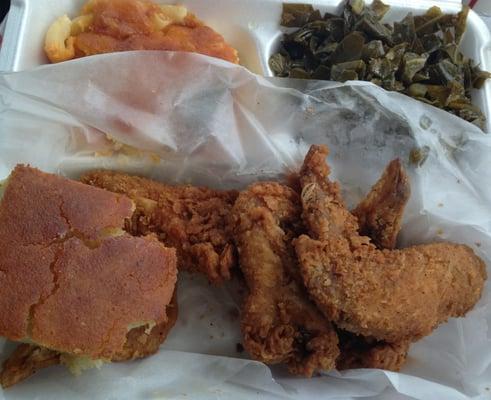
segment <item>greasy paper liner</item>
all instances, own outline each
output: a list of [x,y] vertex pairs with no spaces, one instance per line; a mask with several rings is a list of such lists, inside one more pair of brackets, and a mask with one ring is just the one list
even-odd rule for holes
[[[84,171],[102,167],[137,173],[171,183],[191,183],[221,188],[242,188],[255,180],[280,179],[298,168],[311,143],[326,143],[331,149],[332,178],[341,182],[347,204],[352,206],[366,193],[389,161],[399,157],[409,172],[413,193],[405,213],[400,246],[439,240],[450,240],[470,245],[488,264],[491,260],[491,140],[476,127],[445,112],[396,93],[389,93],[369,83],[351,82],[344,84],[263,78],[237,66],[200,55],[168,52],[131,52],[92,57],[18,73],[0,75],[0,179],[5,178],[16,163],[28,163],[44,170],[76,178]],[[464,319],[453,319],[413,346],[407,364],[399,374],[373,370],[334,371],[309,380],[288,376],[282,367],[269,368],[251,360],[236,347],[241,341],[238,316],[241,294],[237,280],[219,288],[211,287],[203,278],[181,274],[179,292],[179,320],[159,354],[141,361],[108,365],[75,378],[61,367],[51,368],[0,394],[0,399],[35,398],[39,399],[180,398],[206,399],[247,398],[337,399],[342,398],[441,399],[488,398],[491,379],[491,297],[488,283],[480,303]],[[417,166],[410,161],[410,151],[420,148],[429,152],[425,162]],[[13,347],[6,344],[2,357]]]

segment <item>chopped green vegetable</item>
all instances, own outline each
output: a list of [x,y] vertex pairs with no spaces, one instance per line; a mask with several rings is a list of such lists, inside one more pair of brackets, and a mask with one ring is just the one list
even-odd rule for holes
[[333,65],[331,69],[331,79],[334,80],[343,82],[349,80],[358,80],[365,75],[366,65],[363,60],[356,60],[337,64]]
[[289,65],[287,57],[286,57],[279,53],[278,53],[269,58],[269,66],[276,76],[286,77],[289,73]]
[[391,64],[389,60],[385,58],[377,58],[371,59],[368,70],[371,77],[383,79],[390,77],[393,73],[393,69]]
[[290,70],[289,76],[290,78],[303,79],[307,79],[311,76],[308,72],[301,68],[294,68]]
[[460,44],[462,37],[466,29],[466,24],[468,15],[470,8],[467,6],[465,6],[462,11],[458,14],[455,23],[455,42],[458,46]]
[[428,90],[426,86],[426,85],[418,83],[414,83],[409,86],[408,90],[408,94],[412,97],[418,98],[422,98],[426,96]]
[[374,0],[371,5],[371,10],[376,17],[380,20],[381,20],[390,9],[390,6],[389,6],[385,4],[380,0]]
[[402,21],[394,23],[394,27],[393,40],[395,44],[404,43],[413,43],[417,39],[414,19],[412,13],[409,13]]
[[439,107],[443,107],[447,104],[447,99],[450,93],[450,89],[444,86],[440,85],[427,85],[427,97],[436,103],[433,103]]
[[362,0],[351,0],[350,2],[351,10],[355,15],[359,16],[363,13],[365,6],[364,1]]
[[471,65],[471,72],[472,86],[477,89],[481,89],[487,79],[491,78],[491,73],[489,72],[480,70],[478,67],[472,67]]
[[422,55],[419,55],[415,53],[408,52],[403,55],[402,75],[402,79],[406,84],[410,84],[413,82],[415,74],[425,67],[426,61],[428,57],[426,54]]
[[344,62],[357,60],[361,58],[363,52],[365,41],[364,37],[360,32],[356,32],[356,31],[349,34],[341,41],[332,55],[330,61],[333,63],[340,63]]
[[444,59],[439,62],[435,64],[429,69],[430,73],[430,77],[433,72],[433,80],[438,83],[445,85],[452,81],[457,80],[461,80],[460,68],[447,59]]
[[329,68],[323,65],[320,65],[312,74],[312,79],[325,80],[329,80],[331,75],[331,72]]
[[407,45],[406,43],[402,43],[393,47],[387,52],[386,57],[386,58],[390,63],[394,72],[396,72],[399,68],[405,52],[406,50]]
[[415,148],[411,150],[409,157],[409,161],[413,164],[420,167],[424,164],[427,159],[429,155],[430,149],[428,146],[424,146],[420,148]]
[[384,40],[387,43],[392,44],[392,33],[390,29],[386,26],[380,22],[374,14],[369,12],[364,12],[355,24],[354,27],[357,30],[361,31],[371,38]]
[[385,50],[383,44],[383,42],[379,40],[373,40],[366,44],[363,48],[362,54],[362,58],[366,61],[373,58],[380,58],[384,56],[385,54]]
[[302,4],[288,4],[284,3],[283,6],[283,10],[281,22],[281,26],[292,27],[301,27],[313,19],[314,14],[316,14],[314,9],[312,5]]
[[435,34],[431,33],[420,37],[420,40],[425,52],[430,53],[432,53],[438,50],[442,47],[442,40]]
[[391,8],[380,0],[375,0],[368,7],[363,0],[349,0],[339,16],[328,14],[323,15],[309,4],[283,4],[282,26],[299,28],[293,32],[284,35],[278,53],[272,55],[268,64],[276,76],[306,79],[319,79],[343,81],[350,80],[367,80],[388,90],[398,91],[424,102],[444,109],[479,126],[484,127],[485,118],[482,112],[470,103],[472,88],[480,89],[491,74],[479,69],[472,60],[465,58],[458,49],[465,31],[469,9],[465,7],[456,15],[445,14],[437,7],[431,7],[424,15],[414,16],[410,13],[400,21],[391,25],[383,23],[383,17]]

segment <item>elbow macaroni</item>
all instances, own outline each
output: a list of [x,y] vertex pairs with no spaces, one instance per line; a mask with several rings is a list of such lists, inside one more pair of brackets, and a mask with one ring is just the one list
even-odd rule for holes
[[55,63],[71,59],[75,57],[74,41],[74,37],[70,35],[72,22],[66,15],[59,17],[49,28],[45,40],[45,51],[51,62]]
[[[44,49],[49,59],[52,63],[56,63],[69,60],[75,58],[75,37],[81,33],[87,30],[92,23],[94,6],[98,0],[91,0],[86,3],[82,9],[82,15],[79,16],[72,20],[66,15],[60,17],[55,20],[49,28],[46,34]],[[151,15],[151,22],[155,31],[160,31],[173,24],[183,24],[188,12],[185,6],[173,5],[162,5],[158,7],[160,11]]]

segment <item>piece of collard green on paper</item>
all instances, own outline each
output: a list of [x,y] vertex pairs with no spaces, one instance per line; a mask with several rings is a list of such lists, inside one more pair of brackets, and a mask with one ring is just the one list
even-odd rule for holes
[[482,70],[460,52],[460,45],[465,31],[469,8],[465,7],[456,15],[445,14],[437,7],[432,7],[422,15],[407,14],[403,19],[392,24],[384,23],[383,19],[390,7],[379,0],[375,0],[368,7],[363,0],[351,0],[346,3],[340,15],[322,14],[311,5],[303,4],[284,4],[281,25],[297,29],[284,34],[277,53],[270,56],[269,65],[275,76],[302,79],[316,79],[342,81],[363,80],[372,82],[387,90],[398,91],[419,100],[446,110],[483,128],[485,121],[484,115],[471,101],[472,89],[480,89],[491,74]]

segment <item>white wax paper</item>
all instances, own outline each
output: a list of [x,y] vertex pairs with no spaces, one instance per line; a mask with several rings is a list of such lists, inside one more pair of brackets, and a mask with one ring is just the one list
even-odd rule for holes
[[[400,246],[439,240],[450,240],[468,244],[491,265],[491,139],[476,127],[445,112],[395,93],[389,93],[371,84],[356,82],[341,84],[260,78],[243,68],[200,55],[165,52],[136,52],[98,56],[0,76],[0,178],[5,178],[19,161],[74,178],[84,171],[100,167],[113,168],[171,182],[188,182],[220,188],[241,188],[258,179],[280,178],[298,168],[311,143],[328,143],[333,177],[341,182],[349,206],[355,204],[370,188],[390,160],[399,156],[411,177],[412,195],[406,211]],[[10,390],[0,392],[0,400],[24,398],[49,399],[147,399],[251,399],[299,398],[303,399],[491,399],[491,300],[489,283],[478,306],[463,319],[453,319],[411,347],[409,359],[401,374],[376,370],[334,371],[309,380],[289,376],[281,366],[271,369],[236,351],[240,338],[237,313],[241,295],[236,281],[216,289],[199,277],[181,274],[179,286],[179,320],[159,354],[141,361],[108,365],[75,378],[61,367],[48,368]],[[411,149],[426,147],[430,154],[420,167],[408,162]],[[12,349],[12,344],[0,344],[2,358]]]

